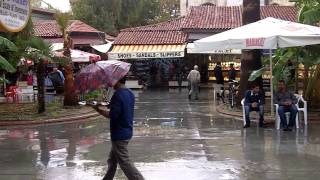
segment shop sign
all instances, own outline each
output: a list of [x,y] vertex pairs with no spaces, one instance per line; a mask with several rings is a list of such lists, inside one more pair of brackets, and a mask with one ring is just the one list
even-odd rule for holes
[[233,49],[228,49],[224,50],[214,50],[211,52],[209,53],[216,54],[241,54],[241,50]]
[[140,59],[157,58],[169,58],[180,57],[184,57],[184,52],[182,51],[178,51],[174,52],[141,52],[123,53],[108,53],[109,59]]
[[195,50],[195,45],[192,43],[188,43],[187,48],[187,53],[192,54],[241,54],[241,50],[239,49],[227,49],[217,50],[203,51],[199,51]]
[[265,41],[266,38],[248,38],[250,39],[246,39],[246,45],[247,49],[249,47],[264,47]]
[[18,32],[22,30],[26,25],[29,19],[30,13],[30,0],[0,0],[0,30],[4,31],[13,32]]

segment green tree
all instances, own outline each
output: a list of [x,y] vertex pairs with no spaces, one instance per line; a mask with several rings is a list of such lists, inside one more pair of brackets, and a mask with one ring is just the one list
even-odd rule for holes
[[23,45],[25,48],[24,52],[22,56],[26,58],[32,59],[36,65],[37,86],[38,92],[38,113],[42,113],[45,112],[45,86],[44,82],[45,74],[45,61],[52,61],[51,56],[51,46],[42,39],[37,37],[32,36],[26,41],[24,41],[24,45]]
[[[308,46],[304,48],[298,48],[297,51],[298,56],[298,61],[304,65],[305,72],[304,75],[304,94],[305,98],[309,101],[312,106],[320,107],[319,100],[320,102],[320,85],[319,87],[320,79],[320,45],[315,45],[313,46]],[[296,0],[296,6],[300,9],[298,17],[298,22],[311,25],[320,26],[320,4],[319,0]]]
[[[292,81],[292,79],[288,78],[292,67],[287,66],[290,59],[295,66],[296,73],[299,69],[298,68],[299,64],[304,64],[303,83],[303,94],[306,100],[308,100],[309,104],[314,107],[320,107],[319,103],[320,99],[320,45],[313,45],[311,46],[299,47],[283,49],[278,49],[273,59],[274,71],[273,69],[275,89],[277,80],[284,79],[289,86],[295,86],[296,91],[298,88],[298,81]],[[317,0],[297,0],[295,5],[299,8],[298,21],[302,23],[319,26],[320,18],[320,2]],[[254,71],[251,75],[250,80],[253,80],[265,72],[267,64],[265,67],[257,71]],[[297,73],[295,79],[301,78]]]
[[71,57],[71,49],[73,44],[72,41],[67,32],[68,23],[71,17],[72,16],[68,13],[61,13],[57,12],[56,15],[56,20],[62,33],[64,41],[64,51],[63,53],[66,58],[65,69],[65,76],[64,93],[64,106],[72,106],[77,105],[77,98],[75,93],[74,92],[74,84],[73,71],[73,67]]
[[122,29],[128,27],[144,25],[148,24],[154,20],[157,15],[159,15],[159,4],[158,0],[80,0],[75,3],[72,3],[72,8],[73,14],[75,18],[81,20],[90,25],[102,31],[115,35]]
[[164,21],[169,19],[174,18],[179,15],[180,8],[180,1],[178,0],[159,0],[159,14],[156,18],[155,20],[158,21]]
[[[3,33],[3,35],[13,42],[11,43],[6,40],[3,47],[10,45],[11,49],[2,49],[4,54],[6,58],[13,68],[16,67],[18,63],[22,57],[27,58],[33,60],[36,65],[37,69],[36,74],[37,72],[38,88],[38,113],[41,113],[45,111],[44,90],[44,82],[45,70],[44,61],[52,59],[50,58],[51,50],[50,45],[40,38],[33,36],[33,26],[32,21],[30,18],[27,25],[20,33]],[[11,72],[12,68],[11,67],[9,72]]]
[[12,73],[16,71],[15,67],[7,60],[9,54],[13,52],[17,52],[18,50],[17,46],[12,42],[8,39],[4,37],[0,36],[0,70],[7,71],[5,72],[10,72]]

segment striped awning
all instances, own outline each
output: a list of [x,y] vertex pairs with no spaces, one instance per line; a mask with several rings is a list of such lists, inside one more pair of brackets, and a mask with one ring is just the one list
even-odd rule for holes
[[186,45],[180,45],[182,44],[178,45],[114,45],[112,51],[108,53],[109,60],[110,59],[140,59],[159,58],[169,58],[180,57],[184,57]]

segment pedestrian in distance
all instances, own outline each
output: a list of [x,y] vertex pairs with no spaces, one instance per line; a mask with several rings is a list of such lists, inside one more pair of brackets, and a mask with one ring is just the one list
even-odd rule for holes
[[251,127],[250,126],[250,112],[255,111],[259,112],[259,127],[263,128],[264,126],[264,106],[265,98],[264,94],[260,88],[261,87],[257,84],[254,84],[251,90],[246,91],[245,96],[244,104],[245,112],[245,117],[246,123],[244,127],[245,128]]
[[198,100],[199,88],[200,78],[200,74],[198,70],[198,66],[196,65],[195,65],[193,70],[191,70],[187,77],[188,80],[190,84],[190,88],[191,88],[189,92],[188,98],[189,98],[190,101],[191,99],[193,94],[195,95],[195,99]]
[[236,80],[236,71],[234,67],[234,64],[230,64],[230,69],[228,73],[228,78],[229,82],[234,82],[232,81]]
[[[281,128],[285,131],[292,131],[292,127],[295,126],[295,119],[298,112],[297,108],[295,104],[297,103],[297,100],[293,93],[287,90],[285,83],[282,79],[278,83],[278,91],[275,95],[274,103],[279,105],[278,112],[277,112],[280,117],[281,123]],[[288,125],[285,113],[288,112],[290,113],[289,123]]]
[[97,112],[107,118],[110,118],[110,130],[112,147],[109,155],[108,164],[108,169],[106,174],[103,180],[111,180],[114,178],[117,168],[118,163],[121,169],[129,180],[144,180],[142,175],[130,160],[128,150],[128,145],[133,135],[133,123],[134,109],[135,99],[134,95],[131,90],[125,87],[126,77],[124,77],[116,83],[113,87],[115,91],[111,99],[110,106],[110,111],[106,111],[101,109],[97,106],[92,106]]
[[181,65],[178,65],[176,76],[177,82],[178,84],[179,92],[181,92],[182,87],[183,75],[184,77]]
[[216,79],[216,83],[218,86],[216,87],[220,87],[221,93],[217,93],[217,97],[222,100],[223,103],[224,101],[224,79],[222,69],[221,62],[217,62],[217,63],[214,69],[214,75]]

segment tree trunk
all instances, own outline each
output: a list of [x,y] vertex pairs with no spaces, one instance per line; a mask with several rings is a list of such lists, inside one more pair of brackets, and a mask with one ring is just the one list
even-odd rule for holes
[[77,97],[74,91],[74,86],[73,67],[71,57],[71,50],[70,50],[73,46],[73,42],[69,35],[68,36],[65,32],[64,37],[64,51],[63,53],[65,57],[68,57],[69,61],[65,66],[65,74],[64,91],[64,106],[76,106],[77,104]]
[[77,105],[77,97],[74,92],[74,81],[73,74],[72,63],[71,65],[70,63],[65,66],[65,77],[64,94],[64,106],[73,106]]
[[37,80],[38,98],[38,112],[39,114],[45,112],[45,94],[44,83],[45,71],[45,67],[43,61],[44,60],[40,60],[40,61],[37,66]]
[[[250,89],[249,85],[250,85],[248,81],[250,75],[252,71],[260,69],[262,67],[261,58],[261,51],[259,50],[245,50],[247,51],[242,51],[241,67],[240,78],[240,85],[239,92],[237,98],[237,104],[239,105],[241,101],[244,96],[246,90]],[[259,20],[260,20],[260,0],[243,0],[243,4],[242,21],[243,25],[244,25],[255,22]],[[260,85],[262,89],[262,79],[260,76],[255,82],[260,84]]]

